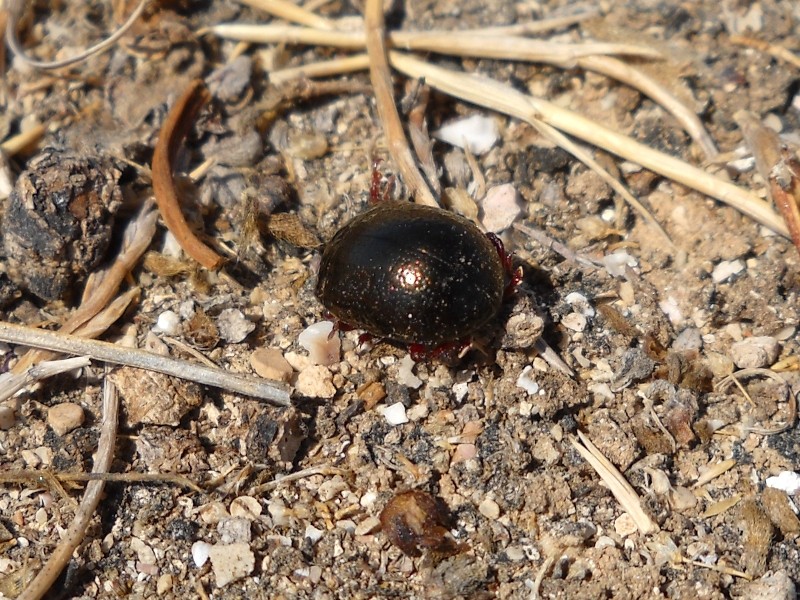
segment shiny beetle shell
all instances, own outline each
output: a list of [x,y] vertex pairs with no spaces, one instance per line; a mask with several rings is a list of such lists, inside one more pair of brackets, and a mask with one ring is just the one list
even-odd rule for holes
[[359,215],[340,229],[326,246],[322,255],[316,290],[318,299],[337,319],[353,327],[363,329],[375,336],[406,343],[430,346],[463,339],[482,327],[498,313],[503,301],[505,285],[504,265],[494,244],[470,221],[444,210],[405,202],[385,201]]

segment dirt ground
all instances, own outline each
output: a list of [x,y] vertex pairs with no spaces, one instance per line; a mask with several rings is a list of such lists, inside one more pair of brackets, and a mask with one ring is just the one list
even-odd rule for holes
[[[591,170],[520,122],[432,91],[424,109],[430,131],[464,114],[494,115],[500,137],[489,151],[473,158],[486,184],[479,186],[465,151],[437,141],[433,153],[442,187],[476,192],[512,183],[522,211],[501,235],[525,278],[494,323],[477,337],[487,351],[473,351],[456,367],[429,360],[411,364],[406,347],[377,340],[360,348],[358,330],[341,332],[341,348],[329,364],[315,364],[297,337],[326,313],[313,294],[320,251],[316,246],[368,206],[374,156],[387,178],[398,173],[388,154],[366,72],[323,79],[328,87],[274,87],[267,72],[346,54],[326,47],[236,44],[202,30],[218,23],[269,23],[264,13],[229,0],[195,3],[180,1],[152,4],[130,32],[107,53],[56,74],[31,69],[7,54],[0,136],[4,140],[40,122],[47,128],[42,140],[10,157],[4,166],[2,320],[54,328],[77,306],[86,276],[119,252],[121,229],[151,193],[149,163],[168,109],[194,78],[207,79],[215,99],[197,118],[179,159],[178,172],[202,171],[179,181],[187,218],[229,256],[222,274],[195,268],[160,226],[146,263],[135,268],[124,289],[139,285],[138,299],[102,337],[189,359],[198,352],[228,371],[252,373],[256,349],[278,350],[262,360],[292,385],[293,407],[284,408],[232,393],[119,368],[112,376],[124,399],[113,472],[181,474],[204,488],[203,494],[171,482],[110,482],[84,539],[51,596],[59,598],[491,598],[792,598],[800,576],[798,493],[767,485],[767,478],[800,471],[800,437],[792,414],[796,387],[799,253],[790,242],[732,208],[594,148],[594,157],[626,184],[666,230],[674,248]],[[664,60],[635,62],[700,116],[721,154],[709,161],[665,109],[633,89],[582,69],[505,61],[427,55],[434,64],[480,73],[541,96],[766,197],[766,191],[733,115],[747,110],[776,131],[790,148],[800,147],[800,69],[765,52],[731,42],[732,33],[800,49],[800,3],[779,1],[617,2],[411,1],[393,5],[386,26],[406,30],[483,28],[598,9],[598,16],[541,37],[641,44],[664,53]],[[77,375],[61,375],[6,403],[15,414],[0,430],[0,473],[33,468],[57,473],[90,471],[100,431],[104,366],[97,362]],[[0,594],[13,598],[53,551],[74,515],[81,486],[65,483],[66,493],[39,480],[0,484]],[[35,3],[18,30],[31,55],[52,60],[58,48],[86,48],[115,27],[133,7],[71,2],[49,12],[48,3]],[[425,492],[446,504],[457,552],[406,556],[381,530],[379,515],[390,500],[407,489]],[[75,231],[51,220],[57,239],[72,235],[70,264],[28,253],[30,194],[40,184],[54,193],[87,181],[101,191]],[[579,431],[630,481],[654,527],[644,534],[573,444]],[[396,76],[403,119],[426,92]],[[362,6],[335,1],[313,3],[326,18],[358,16]],[[65,402],[79,407],[75,421],[50,409]],[[570,371],[541,356],[540,336]],[[21,349],[5,345],[5,366],[13,365]],[[287,232],[271,214],[294,214]],[[426,524],[424,533],[440,538],[444,529]],[[739,370],[741,387],[723,381]],[[298,228],[310,241],[297,245]]]

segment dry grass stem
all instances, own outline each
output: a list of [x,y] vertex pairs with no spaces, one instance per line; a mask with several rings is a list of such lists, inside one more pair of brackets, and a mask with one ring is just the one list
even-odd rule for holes
[[718,151],[710,135],[706,130],[698,116],[657,81],[638,69],[613,57],[596,55],[578,59],[577,64],[582,68],[599,73],[626,84],[646,95],[672,114],[703,151],[707,160],[713,160],[718,156]]
[[308,468],[286,475],[276,477],[274,480],[261,484],[250,490],[250,495],[258,496],[288,483],[316,475],[330,476],[335,475],[345,475],[346,471],[328,465]]
[[6,4],[9,16],[6,27],[6,42],[16,57],[31,67],[44,70],[53,70],[63,68],[83,61],[110,48],[129,31],[135,22],[141,15],[148,4],[148,0],[141,0],[135,9],[122,25],[112,34],[98,43],[74,56],[65,59],[54,61],[42,61],[30,58],[22,47],[17,36],[17,28],[24,9],[24,0],[9,0]]
[[[569,68],[573,68],[581,57],[600,55],[621,55],[649,59],[664,58],[660,52],[644,46],[598,42],[564,43],[530,39],[518,36],[488,35],[481,30],[459,31],[432,30],[423,32],[401,31],[386,32],[386,44],[394,49],[414,50],[469,57],[504,59],[518,61],[542,62]],[[200,32],[209,32],[226,39],[264,44],[275,43],[294,45],[329,46],[353,50],[363,50],[367,44],[365,31],[334,31],[285,25],[256,25],[231,23],[216,25]]]
[[790,386],[780,375],[769,369],[752,368],[750,369],[743,369],[729,375],[720,381],[714,388],[718,391],[723,391],[733,384],[739,389],[752,405],[756,405],[755,401],[749,396],[740,382],[740,378],[760,376],[771,379],[780,385],[783,392],[782,402],[788,402],[788,417],[785,422],[773,428],[768,428],[740,425],[742,433],[752,433],[760,435],[773,435],[781,433],[793,427],[797,418],[797,399]]
[[746,36],[740,35],[731,35],[729,39],[731,43],[752,48],[771,55],[792,65],[797,68],[800,68],[800,58],[790,50],[779,45],[760,40]]
[[7,483],[21,483],[41,481],[43,479],[52,479],[59,482],[79,482],[96,481],[130,483],[164,483],[177,485],[191,490],[198,493],[204,493],[202,488],[183,475],[172,473],[75,473],[71,472],[57,473],[46,471],[24,469],[0,473],[0,482]]
[[729,205],[763,225],[784,236],[788,236],[788,230],[779,215],[772,210],[768,204],[753,194],[708,173],[684,161],[653,149],[587,118],[542,99],[524,94],[507,85],[486,77],[445,69],[397,52],[390,52],[390,60],[393,66],[410,77],[424,78],[427,84],[457,98],[516,117],[529,123],[538,118],[561,131],[583,140]]
[[[97,480],[88,482],[79,507],[65,535],[42,569],[19,597],[20,600],[37,600],[43,597],[50,589],[72,557],[73,553],[83,540],[86,530],[102,496],[105,481]],[[104,385],[102,425],[92,473],[107,473],[111,466],[113,459],[118,419],[119,402],[116,387],[106,378]]]
[[584,254],[577,253],[561,242],[547,235],[543,230],[520,223],[515,223],[513,227],[537,242],[544,247],[552,250],[571,263],[577,266],[594,270],[599,268],[603,268],[603,264]]
[[286,0],[237,0],[241,3],[257,9],[262,10],[275,17],[299,24],[326,30],[330,30],[335,28],[334,23],[328,19],[314,13],[303,7]]
[[309,63],[298,67],[285,68],[270,72],[269,77],[270,82],[276,85],[302,78],[317,78],[326,77],[365,70],[369,68],[369,58],[367,54],[358,54],[353,56]]
[[183,379],[260,399],[279,406],[291,406],[289,391],[285,385],[275,382],[242,374],[230,372],[164,356],[138,349],[126,348],[109,343],[70,335],[0,322],[0,340],[10,343],[33,347],[73,355],[86,355],[96,360],[154,371]]
[[384,40],[384,24],[382,0],[367,0],[365,10],[366,45],[370,62],[370,77],[376,100],[378,112],[390,153],[413,197],[416,203],[431,206],[439,206],[418,167],[405,135],[404,129],[394,101],[393,87]]
[[570,440],[573,446],[581,455],[597,472],[609,488],[617,500],[634,521],[642,534],[648,534],[658,532],[658,525],[645,513],[638,495],[622,474],[594,445],[582,432],[578,431],[578,436],[583,445],[571,435]]
[[21,374],[14,373],[9,371],[0,375],[0,402],[9,398],[22,389],[52,376],[79,368],[88,366],[91,360],[87,357],[74,357],[55,361],[45,361],[31,367]]
[[542,19],[509,25],[493,27],[488,27],[480,29],[472,30],[475,34],[498,35],[522,35],[539,34],[559,29],[563,29],[598,16],[601,12],[596,9],[590,9],[575,14],[561,17],[555,17]]
[[46,132],[45,126],[41,124],[37,124],[24,131],[9,138],[0,144],[0,148],[7,156],[12,156],[26,149],[31,147],[35,144],[43,137]]
[[152,161],[152,182],[154,194],[163,220],[187,255],[209,270],[217,270],[225,260],[196,237],[183,215],[173,179],[173,165],[183,140],[188,133],[198,112],[210,98],[210,94],[201,80],[195,80],[186,89],[170,110],[160,132],[158,141],[154,150]]

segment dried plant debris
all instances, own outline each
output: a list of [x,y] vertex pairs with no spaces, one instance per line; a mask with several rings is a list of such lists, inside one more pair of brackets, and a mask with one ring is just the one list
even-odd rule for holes
[[418,490],[412,490],[397,494],[387,503],[380,515],[381,528],[387,538],[405,554],[414,557],[420,557],[424,551],[429,551],[436,555],[445,557],[464,552],[470,547],[466,544],[457,542],[448,531],[454,526],[450,511],[442,499]]
[[19,286],[45,300],[57,300],[74,294],[75,289],[104,258],[111,241],[115,215],[123,201],[119,184],[122,171],[115,162],[105,157],[80,155],[50,147],[30,161],[27,170],[20,174],[4,212],[2,223],[3,246],[9,275]]

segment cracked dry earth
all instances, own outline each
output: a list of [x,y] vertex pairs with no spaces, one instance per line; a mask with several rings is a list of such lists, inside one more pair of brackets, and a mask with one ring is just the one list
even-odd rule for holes
[[[377,340],[361,348],[358,330],[336,333],[333,346],[307,348],[300,334],[326,317],[313,292],[320,244],[368,205],[374,155],[388,179],[393,174],[366,73],[337,77],[329,87],[277,93],[268,71],[329,58],[340,52],[316,46],[237,44],[202,32],[224,22],[269,23],[266,14],[228,0],[194,3],[178,1],[152,4],[130,34],[107,53],[58,75],[31,70],[9,54],[3,83],[0,134],[5,139],[39,122],[48,126],[43,138],[4,163],[2,309],[4,321],[34,325],[62,323],[77,304],[86,276],[118,253],[120,229],[151,191],[148,164],[168,109],[192,79],[206,78],[215,96],[184,143],[178,171],[186,174],[209,160],[193,179],[179,178],[185,211],[196,228],[231,251],[224,275],[197,270],[160,227],[149,256],[126,283],[140,288],[136,304],[122,313],[103,339],[122,340],[192,361],[198,352],[228,371],[265,374],[292,384],[294,407],[283,409],[232,393],[126,368],[107,374],[101,364],[45,383],[2,404],[0,473],[37,468],[57,473],[90,471],[100,429],[103,379],[112,376],[124,399],[113,472],[181,474],[205,488],[200,494],[174,483],[112,482],[52,598],[537,598],[793,599],[800,572],[797,474],[800,469],[800,438],[792,413],[797,385],[798,253],[790,242],[733,209],[596,149],[595,159],[620,177],[665,228],[674,248],[619,199],[599,176],[519,122],[431,91],[424,113],[431,131],[463,115],[488,115],[498,127],[498,140],[476,159],[441,141],[432,146],[439,179],[480,223],[499,215],[487,198],[511,183],[512,223],[501,232],[525,278],[473,351],[459,365],[410,360],[406,347]],[[766,53],[730,42],[737,33],[792,49],[800,46],[800,5],[794,2],[520,2],[508,0],[413,1],[394,4],[386,21],[391,28],[454,30],[494,26],[597,9],[598,16],[552,33],[558,41],[632,41],[662,51],[664,60],[636,62],[699,115],[721,153],[710,163],[666,111],[636,91],[587,71],[508,61],[427,56],[434,63],[492,77],[544,97],[764,196],[764,186],[733,116],[744,109],[778,133],[791,149],[800,143],[800,69]],[[0,593],[13,598],[53,551],[75,514],[81,486],[56,487],[36,481],[0,485]],[[32,53],[50,59],[62,49],[86,47],[121,20],[110,3],[88,2],[50,7],[35,3],[19,34]],[[571,442],[579,431],[630,481],[655,528],[644,534]],[[25,255],[28,211],[37,189],[77,189],[73,198],[43,193],[44,203],[92,198],[78,219],[54,219],[42,236],[45,254]],[[359,16],[360,4],[335,0],[315,5],[328,18]],[[396,93],[412,108],[420,97],[397,75]],[[540,338],[570,369],[542,358]],[[21,351],[4,345],[8,365]]]

